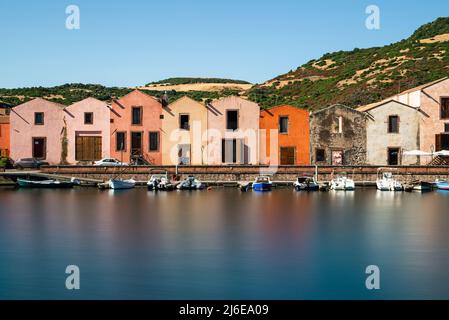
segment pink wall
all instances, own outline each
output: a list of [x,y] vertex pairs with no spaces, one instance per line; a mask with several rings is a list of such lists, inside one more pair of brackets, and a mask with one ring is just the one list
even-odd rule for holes
[[[222,139],[243,139],[245,144],[246,154],[239,163],[256,164],[259,162],[259,148],[258,144],[259,124],[260,109],[258,104],[236,96],[230,96],[212,102],[208,107],[207,115],[208,119],[207,150],[207,164],[214,165],[222,164]],[[226,129],[226,110],[238,110],[238,123],[239,127],[237,132],[232,132]]]
[[[101,157],[103,158],[110,157],[110,117],[111,119],[110,109],[106,103],[94,98],[88,98],[71,105],[65,109],[65,117],[67,125],[68,150],[67,163],[74,164],[78,161],[75,159],[75,155],[76,136],[98,136],[102,138],[102,148]],[[84,113],[89,112],[93,113],[93,124],[84,124]]]
[[[41,98],[37,98],[13,108],[10,115],[11,129],[10,140],[11,138],[11,151],[10,155],[13,160],[32,157],[32,137],[46,138],[46,153],[45,160],[51,164],[60,164],[62,146],[61,139],[61,134],[63,127],[64,106],[56,103],[50,102]],[[34,116],[35,112],[44,112],[44,125],[34,125]]]
[[434,151],[436,142],[435,135],[444,133],[444,124],[449,122],[449,120],[440,120],[440,99],[443,97],[449,97],[449,79],[448,79],[422,90],[421,95],[421,109],[428,116],[422,117],[423,119],[420,126],[420,142],[421,150],[428,152]]
[[[111,143],[110,152],[112,157],[120,160],[123,154],[123,161],[129,162],[131,154],[131,132],[142,132],[142,149],[144,158],[151,163],[155,165],[162,165],[161,130],[161,122],[162,106],[160,102],[154,98],[138,90],[134,91],[112,103],[112,107],[111,117],[112,121],[110,130],[111,134]],[[116,131],[126,132],[126,150],[122,153],[116,149]],[[159,132],[159,151],[149,151],[149,132]],[[137,106],[142,107],[142,125],[132,125],[132,107]]]

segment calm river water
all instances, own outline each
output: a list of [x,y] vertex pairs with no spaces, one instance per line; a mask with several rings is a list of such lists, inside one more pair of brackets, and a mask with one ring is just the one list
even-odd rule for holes
[[[199,192],[150,193],[143,189],[116,192],[91,189],[57,190],[24,190],[0,189],[0,299],[36,298],[65,299],[285,299],[384,299],[449,298],[449,193],[383,193],[370,189],[361,189],[351,193],[298,193],[285,189],[263,194],[227,189]],[[81,270],[81,290],[71,292],[65,288],[65,267],[76,264]],[[365,286],[365,267],[376,264],[381,270],[381,290],[369,292]]]

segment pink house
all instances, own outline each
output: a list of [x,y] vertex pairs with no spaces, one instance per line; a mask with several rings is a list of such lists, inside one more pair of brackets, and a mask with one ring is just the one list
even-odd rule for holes
[[138,90],[135,90],[130,93],[117,100],[113,101],[111,108],[111,118],[110,122],[111,137],[110,152],[112,157],[128,162],[133,159],[142,158],[154,165],[162,165],[161,133],[162,119],[162,105],[158,100]]
[[230,96],[214,101],[207,106],[207,164],[211,165],[230,164],[258,164],[259,160],[259,123],[260,109],[258,104],[236,96]]
[[110,122],[111,116],[109,107],[106,103],[94,98],[88,98],[75,103],[65,108],[65,113],[64,117],[67,128],[67,163],[74,164],[80,162],[92,162],[103,158],[110,157]]
[[13,160],[24,158],[35,158],[44,160],[52,164],[59,164],[63,162],[64,155],[63,150],[66,150],[63,126],[64,106],[41,98],[37,98],[13,108],[10,115],[10,120],[11,130],[10,134],[11,150],[10,155]]

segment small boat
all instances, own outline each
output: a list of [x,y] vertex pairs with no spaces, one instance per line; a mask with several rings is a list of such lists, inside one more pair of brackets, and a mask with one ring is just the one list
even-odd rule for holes
[[201,190],[205,188],[205,185],[203,184],[197,179],[193,176],[189,176],[189,177],[177,185],[177,189],[182,190]]
[[114,179],[112,179],[108,181],[110,189],[118,190],[119,189],[131,189],[135,187],[136,182],[134,179],[122,180]]
[[171,191],[174,189],[174,185],[170,182],[167,171],[162,172],[164,173],[156,173],[152,174],[148,182],[147,183],[147,187],[149,191]]
[[436,185],[439,190],[449,190],[449,181],[437,180],[435,181]]
[[73,181],[65,182],[57,180],[51,180],[53,179],[37,181],[22,179],[17,179],[17,183],[20,188],[72,188],[76,183]]
[[408,192],[416,191],[419,192],[428,192],[432,191],[433,187],[432,183],[421,181],[414,181],[404,185],[404,190]]
[[379,168],[378,170],[376,184],[378,190],[383,191],[402,191],[403,189],[403,185],[395,179],[392,172],[390,171],[385,171],[388,169]]
[[297,178],[297,179],[294,183],[295,190],[298,191],[317,191],[321,188],[320,187],[315,177],[316,176],[308,176],[304,175],[302,176]]
[[272,189],[272,183],[269,176],[257,176],[252,185],[253,190],[256,191],[260,191],[262,192],[267,191],[271,191]]
[[346,173],[341,173],[339,174],[338,174],[336,179],[332,179],[330,182],[330,190],[343,191],[351,191],[355,190],[355,184],[353,180],[347,177]]

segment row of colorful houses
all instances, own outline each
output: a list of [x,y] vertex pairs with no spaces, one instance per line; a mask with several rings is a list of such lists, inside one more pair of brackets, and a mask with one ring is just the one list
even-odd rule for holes
[[449,79],[446,78],[406,91],[382,101],[354,109],[343,105],[333,105],[312,113],[292,106],[284,105],[261,111],[258,104],[236,96],[227,97],[207,103],[200,103],[185,96],[167,105],[137,89],[110,104],[91,98],[66,106],[38,98],[14,107],[9,116],[0,114],[0,150],[6,150],[12,159],[31,158],[43,159],[52,164],[66,164],[87,163],[104,158],[114,158],[127,162],[131,161],[161,165],[226,165],[230,164],[299,165],[401,165],[426,164],[430,159],[403,156],[404,151],[417,150],[431,152],[449,149]]

